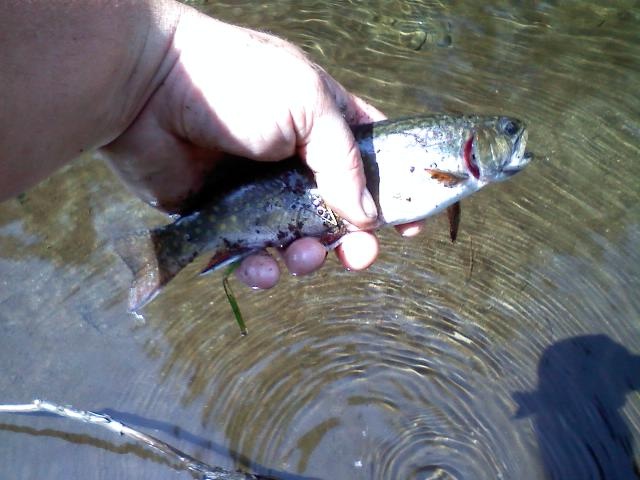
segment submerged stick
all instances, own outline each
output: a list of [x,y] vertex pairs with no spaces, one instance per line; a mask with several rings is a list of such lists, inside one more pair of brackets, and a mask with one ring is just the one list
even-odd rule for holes
[[0,413],[35,413],[44,412],[54,414],[66,418],[103,427],[115,433],[133,440],[161,454],[190,471],[200,475],[201,480],[259,480],[268,478],[238,471],[234,472],[218,467],[212,467],[196,459],[161,440],[133,429],[125,424],[117,421],[107,415],[86,411],[78,410],[71,407],[58,405],[43,400],[36,399],[30,404],[0,404]]
[[475,261],[474,260],[474,255],[473,238],[474,237],[470,236],[470,250],[469,265],[468,269],[467,280],[470,280],[472,276]]
[[229,267],[224,274],[223,279],[223,287],[228,301],[230,305],[234,315],[237,323],[243,336],[247,335],[248,331],[246,325],[244,321],[238,304],[229,282],[229,278],[232,273],[238,268],[241,262],[237,261],[229,266]]

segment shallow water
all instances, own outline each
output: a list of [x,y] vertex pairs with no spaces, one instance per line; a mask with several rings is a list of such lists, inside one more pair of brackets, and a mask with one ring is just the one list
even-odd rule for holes
[[[218,275],[194,279],[186,272],[146,309],[144,320],[127,315],[125,304],[130,275],[109,244],[114,236],[167,220],[129,195],[98,160],[84,157],[23,196],[0,205],[0,402],[19,403],[38,397],[93,410],[109,410],[115,417],[167,440],[207,462],[287,478],[364,479],[637,478],[640,461],[640,212],[640,27],[640,2],[496,2],[490,7],[477,2],[302,2],[199,3],[199,8],[219,18],[276,32],[300,45],[342,83],[392,116],[445,111],[509,114],[527,120],[537,161],[512,181],[482,191],[465,203],[458,243],[449,243],[445,218],[433,218],[422,236],[408,240],[384,231],[381,258],[367,273],[345,273],[334,260],[312,278],[286,279],[274,291],[256,293],[236,288],[251,332],[242,339],[224,300]],[[94,429],[43,416],[0,417],[0,478],[192,478],[156,456]]]

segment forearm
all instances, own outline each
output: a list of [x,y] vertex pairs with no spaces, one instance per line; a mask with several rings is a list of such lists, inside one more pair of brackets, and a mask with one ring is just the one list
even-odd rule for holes
[[0,200],[13,196],[45,177],[58,167],[84,151],[107,143],[120,134],[133,120],[170,69],[174,60],[170,48],[174,30],[183,8],[180,4],[171,1],[147,0],[101,1],[39,1],[9,0],[0,9]]

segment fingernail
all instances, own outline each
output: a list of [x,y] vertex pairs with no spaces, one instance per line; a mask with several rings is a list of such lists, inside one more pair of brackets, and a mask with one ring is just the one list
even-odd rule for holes
[[361,199],[361,204],[364,211],[367,217],[374,219],[378,217],[377,209],[376,205],[369,191],[365,188],[362,194]]

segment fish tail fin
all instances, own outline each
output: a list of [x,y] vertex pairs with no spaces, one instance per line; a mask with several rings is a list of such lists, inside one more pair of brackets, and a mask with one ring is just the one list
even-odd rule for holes
[[165,285],[181,270],[184,265],[167,264],[168,256],[159,254],[163,251],[164,236],[164,229],[159,229],[140,232],[117,239],[114,244],[116,252],[130,269],[134,278],[130,289],[128,307],[131,312],[137,311],[153,299],[159,292],[161,288]]

